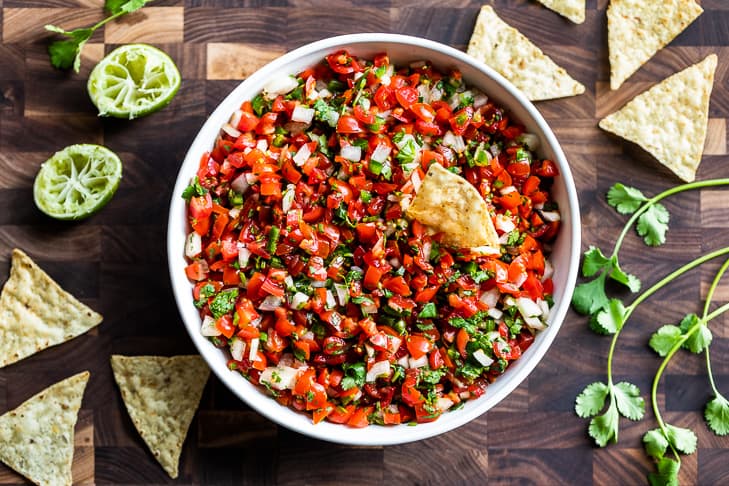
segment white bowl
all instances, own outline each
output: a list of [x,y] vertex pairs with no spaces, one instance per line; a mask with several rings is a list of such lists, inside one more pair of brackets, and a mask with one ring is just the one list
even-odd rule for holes
[[[460,51],[439,43],[415,37],[391,34],[369,33],[333,37],[303,46],[271,62],[246,79],[223,100],[203,126],[193,141],[178,174],[171,202],[168,226],[168,263],[175,299],[189,335],[212,370],[229,389],[255,410],[276,423],[303,434],[327,441],[356,445],[385,445],[411,442],[440,434],[465,424],[495,406],[519,385],[538,364],[556,336],[569,307],[578,269],[580,246],[580,225],[577,195],[570,169],[558,141],[541,115],[526,97],[495,71]],[[481,90],[526,127],[526,131],[536,134],[541,141],[540,156],[556,161],[560,171],[551,193],[561,208],[562,227],[550,257],[556,270],[553,277],[555,306],[550,315],[548,328],[538,334],[532,346],[492,384],[481,398],[468,401],[461,409],[443,414],[436,422],[409,426],[371,426],[360,429],[324,422],[314,425],[309,416],[280,405],[239,374],[226,368],[227,353],[213,346],[200,332],[201,321],[192,299],[192,287],[185,274],[184,244],[187,230],[185,204],[180,195],[196,172],[201,154],[211,149],[221,127],[242,102],[253,98],[270,78],[288,74],[295,74],[321,61],[326,55],[344,48],[356,56],[370,57],[385,51],[395,65],[426,59],[442,69],[458,68],[468,84]]]

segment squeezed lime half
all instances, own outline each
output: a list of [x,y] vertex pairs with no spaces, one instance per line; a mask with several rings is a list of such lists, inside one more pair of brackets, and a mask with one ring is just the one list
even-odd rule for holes
[[58,152],[42,164],[34,183],[34,199],[37,206],[42,212],[54,218],[64,220],[79,220],[94,214],[107,204],[119,186],[122,173],[122,163],[118,156],[110,150],[102,146],[91,144],[78,144],[69,146]]
[[179,89],[181,78],[179,71],[173,60],[163,51],[145,44],[129,44],[118,48],[111,52],[96,65],[89,78],[87,88],[90,97],[102,116],[132,119],[151,114],[169,104]]

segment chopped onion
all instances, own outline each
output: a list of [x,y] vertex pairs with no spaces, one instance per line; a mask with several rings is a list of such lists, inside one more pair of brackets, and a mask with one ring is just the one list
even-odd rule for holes
[[507,185],[509,186],[505,186],[500,189],[500,194],[503,195],[510,194],[508,193],[514,192],[518,192],[515,186],[511,185]]
[[250,250],[246,247],[245,243],[239,242],[238,245],[238,258],[239,266],[242,270],[247,267],[251,254],[252,254]]
[[253,362],[257,360],[257,354],[259,346],[260,340],[259,338],[252,338],[250,343],[249,354],[248,359]]
[[202,245],[201,236],[197,232],[193,231],[188,236],[186,240],[185,251],[185,255],[189,258],[194,258],[198,256],[202,251]]
[[430,101],[431,103],[436,101],[440,101],[441,100],[443,95],[443,91],[434,86],[430,91],[429,95]]
[[335,307],[336,307],[337,303],[331,290],[327,289],[326,292],[326,296],[325,309],[331,309]]
[[546,221],[551,222],[556,222],[561,220],[561,217],[559,212],[555,211],[545,211],[541,210],[543,211],[539,211],[540,216]]
[[244,340],[238,337],[233,337],[230,342],[230,352],[233,359],[237,361],[242,361],[244,352],[245,352],[246,344]]
[[373,358],[375,354],[375,350],[374,349],[370,344],[366,343],[364,343],[365,351],[368,358]]
[[489,308],[495,308],[497,304],[500,297],[500,292],[497,287],[491,289],[484,292],[481,296],[479,300],[489,306]]
[[264,138],[262,138],[257,141],[256,146],[257,149],[263,152],[266,152],[268,148],[268,141]]
[[493,157],[497,157],[500,155],[501,151],[498,145],[496,144],[492,144],[489,149],[489,150],[493,156]]
[[479,255],[488,256],[500,256],[500,249],[497,247],[486,245],[476,247],[472,247],[469,249],[471,253]]
[[408,361],[409,365],[409,368],[420,368],[428,365],[428,357],[427,355],[423,355],[423,356],[417,359],[413,359],[411,356]]
[[295,197],[295,186],[292,184],[288,184],[287,188],[282,196],[282,212],[287,213],[291,210]]
[[371,160],[382,163],[386,161],[389,156],[391,152],[391,147],[383,143],[379,143],[371,155]]
[[545,319],[549,316],[550,312],[549,304],[544,300],[542,299],[537,299],[536,303],[538,304],[541,309],[543,318]]
[[299,374],[299,370],[289,366],[283,366],[279,360],[279,365],[275,367],[268,367],[260,374],[259,381],[269,384],[271,387],[279,390],[292,389],[296,382]]
[[532,317],[523,317],[524,322],[528,325],[527,326],[533,329],[538,330],[542,330],[546,329],[546,325],[543,323],[539,317],[534,316]]
[[290,75],[281,76],[272,78],[263,86],[263,93],[265,97],[272,100],[276,98],[276,96],[286,94],[298,87],[298,82],[296,78]]
[[231,183],[231,188],[235,191],[241,194],[244,194],[250,186],[247,175],[248,174],[244,173],[235,178]]
[[440,410],[442,412],[444,412],[451,408],[454,404],[453,400],[447,397],[439,397],[436,402],[436,408]]
[[473,354],[473,358],[477,360],[482,366],[486,367],[491,365],[494,361],[493,359],[486,355],[484,351],[481,349],[477,349]]
[[527,146],[529,150],[534,151],[538,149],[540,145],[539,137],[535,134],[531,133],[524,133],[516,139],[519,141],[519,142]]
[[429,88],[426,84],[420,84],[417,89],[420,97],[422,98],[422,102],[425,103],[429,103],[431,102],[430,95],[431,90]]
[[402,367],[404,368],[408,368],[409,366],[409,359],[407,355],[406,355],[397,360],[397,364]]
[[482,93],[480,93],[475,96],[474,97],[473,105],[474,109],[477,109],[483,106],[487,103],[488,103],[488,97]]
[[312,122],[315,112],[314,108],[307,108],[297,103],[291,115],[291,120],[295,122],[301,122],[309,124]]
[[224,124],[221,130],[233,138],[237,138],[241,136],[241,132],[229,124]]
[[317,288],[322,288],[326,286],[326,280],[312,280],[310,284],[312,287]]
[[345,306],[347,303],[349,295],[349,291],[347,285],[340,284],[335,282],[334,286],[337,296],[338,301],[340,306]]
[[520,312],[523,317],[531,317],[538,316],[542,315],[542,310],[538,304],[534,301],[529,298],[524,297],[520,297],[516,299],[516,305]]
[[500,231],[507,234],[511,232],[516,229],[516,225],[511,217],[504,214],[497,214],[494,221],[495,228]]
[[291,299],[290,307],[296,310],[299,310],[303,308],[309,300],[309,296],[301,292],[296,292]]
[[462,152],[466,149],[466,145],[461,135],[456,136],[449,129],[445,134],[443,138],[443,145],[447,146],[451,148],[458,153]]
[[301,146],[301,147],[294,156],[293,159],[297,166],[303,166],[311,155],[311,151],[307,143]]
[[366,382],[375,382],[378,377],[384,377],[389,376],[391,368],[390,367],[390,363],[388,360],[384,360],[374,363],[366,375]]
[[243,113],[242,110],[236,110],[231,117],[229,121],[229,123],[232,127],[236,127],[237,128],[240,121]]
[[318,91],[318,97],[321,98],[327,98],[333,95],[332,94],[327,88],[326,88],[324,88]]
[[265,311],[272,311],[280,307],[283,303],[283,299],[277,296],[269,295],[263,301],[259,306],[259,309]]
[[368,302],[370,303],[365,303],[361,305],[361,311],[366,314],[374,314],[378,312],[378,309],[374,302]]
[[341,147],[340,156],[350,161],[355,162],[360,161],[362,153],[361,147],[354,145],[345,145]]
[[208,337],[219,336],[222,334],[215,324],[215,320],[210,316],[206,315],[202,322],[201,329],[201,335]]
[[554,268],[550,260],[545,260],[545,267],[543,276],[542,280],[544,281],[545,280],[552,277],[554,273]]
[[413,171],[412,175],[411,176],[411,181],[413,185],[414,190],[417,194],[417,192],[422,184],[422,179],[421,179],[418,171]]
[[503,316],[503,312],[497,308],[491,308],[487,311],[487,315],[492,318],[497,320],[502,318]]
[[389,260],[389,262],[392,266],[394,269],[398,269],[401,265],[399,260],[397,258],[393,257],[393,258]]

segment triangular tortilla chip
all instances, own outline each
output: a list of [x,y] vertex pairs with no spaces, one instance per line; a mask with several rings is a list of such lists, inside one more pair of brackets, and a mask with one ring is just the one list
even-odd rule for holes
[[556,12],[577,24],[582,24],[585,20],[585,0],[537,0],[548,8]]
[[668,44],[702,13],[703,9],[693,0],[662,0],[658,1],[638,0],[611,0],[607,11],[609,59],[611,70],[610,86],[614,91],[657,52]]
[[85,388],[89,378],[89,371],[84,371],[55,384],[32,397],[13,410],[0,416],[0,460],[7,465],[34,483],[41,485],[72,485],[72,465],[74,450],[74,431]]
[[113,372],[127,410],[136,428],[155,457],[172,479],[178,476],[179,459],[189,426],[198,407],[201,396],[209,375],[209,369],[201,357],[196,355],[171,357],[145,356],[128,357],[112,354],[111,361]]
[[481,8],[468,48],[467,53],[478,60],[485,63],[498,72],[523,92],[532,101],[558,98],[576,95],[585,92],[585,87],[569,76],[565,70],[557,65],[525,36],[499,18],[491,6],[486,5]]
[[486,246],[499,249],[499,238],[493,224],[487,204],[477,189],[462,177],[449,171],[437,163],[432,163],[414,199],[406,211],[407,217],[414,219],[438,232],[443,233],[443,242],[460,248],[470,248]]
[[10,277],[4,287],[0,296],[0,367],[16,362],[49,347],[63,343],[86,332],[100,323],[103,318],[64,290],[41,269],[21,250],[13,250]]
[[702,156],[707,130],[709,104],[717,61],[717,56],[713,54],[706,57],[703,61],[669,77],[636,97],[619,110],[600,121],[599,126],[604,129],[639,145],[654,156],[659,161],[687,182],[693,181]]

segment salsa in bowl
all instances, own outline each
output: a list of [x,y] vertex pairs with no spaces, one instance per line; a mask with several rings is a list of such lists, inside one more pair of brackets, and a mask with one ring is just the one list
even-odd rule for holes
[[499,77],[457,51],[419,39],[385,35],[377,43],[362,35],[322,41],[292,52],[253,75],[223,102],[197,137],[180,172],[170,215],[169,257],[175,292],[189,333],[220,378],[239,396],[265,415],[295,430],[328,440],[367,445],[414,441],[452,428],[482,413],[515,388],[543,355],[564,316],[574,280],[579,241],[575,248],[577,210],[569,169],[551,133],[534,109]]

